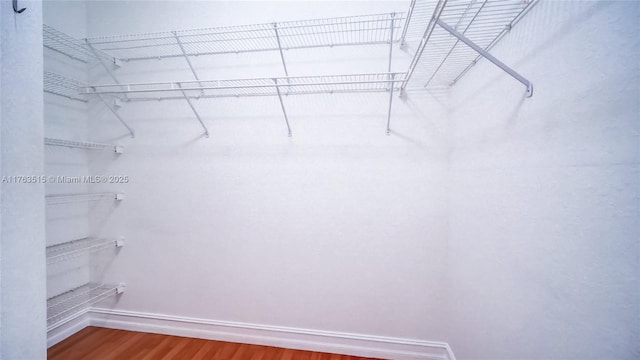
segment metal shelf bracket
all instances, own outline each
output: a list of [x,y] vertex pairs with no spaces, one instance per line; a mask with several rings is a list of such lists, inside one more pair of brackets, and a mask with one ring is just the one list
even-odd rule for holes
[[527,92],[527,97],[531,97],[533,94],[533,87],[532,83],[514,70],[502,62],[467,38],[454,29],[443,21],[437,18],[436,22],[439,26],[464,43],[485,58],[500,68],[514,78],[526,86]]

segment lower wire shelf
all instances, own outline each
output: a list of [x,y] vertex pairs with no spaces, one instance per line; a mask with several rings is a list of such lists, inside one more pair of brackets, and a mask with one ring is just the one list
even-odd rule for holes
[[80,316],[88,311],[92,305],[109,297],[124,293],[125,286],[123,283],[115,285],[113,284],[105,284],[87,283],[87,284],[68,291],[47,300],[47,331],[54,329]]
[[116,239],[112,238],[104,238],[87,237],[70,241],[59,244],[48,246],[46,249],[47,264],[54,264],[77,256],[115,247],[119,248],[124,246],[124,239],[120,238]]

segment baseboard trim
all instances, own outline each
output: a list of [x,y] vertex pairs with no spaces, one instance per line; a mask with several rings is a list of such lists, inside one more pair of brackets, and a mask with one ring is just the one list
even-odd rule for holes
[[443,342],[437,342],[326,331],[214,320],[98,308],[92,308],[89,313],[89,325],[102,327],[209,339],[298,349],[323,352],[338,353],[358,356],[405,360],[456,360],[448,344]]
[[47,347],[50,347],[72,335],[90,325],[90,316],[88,310],[77,314],[77,315],[68,321],[61,325],[47,332]]

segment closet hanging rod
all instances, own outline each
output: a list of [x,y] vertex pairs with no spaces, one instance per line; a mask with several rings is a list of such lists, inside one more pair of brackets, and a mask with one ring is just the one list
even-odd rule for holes
[[[69,194],[60,194],[46,195],[45,197],[48,205],[55,205],[79,202],[99,201],[106,199],[118,200],[119,201],[124,199],[124,194],[120,193],[114,193],[102,192],[100,193],[91,193]],[[88,176],[89,180],[95,183],[102,183],[103,177],[94,177]],[[104,181],[106,184],[108,181],[108,177],[106,182]]]
[[[109,84],[103,85],[92,85],[84,88],[86,94],[115,94],[186,91],[248,89],[263,88],[272,89],[279,88],[314,87],[312,86],[364,85],[398,83],[403,82],[404,73],[379,73],[373,74],[344,75],[347,76],[358,76],[379,75],[385,78],[359,80],[321,81],[316,81],[315,78],[322,78],[322,76],[316,77],[286,77],[231,80],[199,80],[201,84],[214,83],[248,81],[259,82],[253,84],[221,85],[208,85],[189,87],[185,87],[182,85],[198,83],[197,81],[144,83],[113,85]],[[363,86],[353,89],[354,92],[371,90]],[[143,89],[137,89],[134,87],[148,87]],[[311,82],[302,82],[311,79]],[[278,80],[277,84],[274,80]],[[281,80],[285,81],[281,84]],[[122,87],[126,87],[123,91]]]

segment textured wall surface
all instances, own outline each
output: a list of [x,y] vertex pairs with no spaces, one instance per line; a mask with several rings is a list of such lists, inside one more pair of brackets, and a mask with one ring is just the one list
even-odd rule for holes
[[639,7],[638,2],[542,2],[495,48],[494,53],[534,82],[535,96],[525,100],[522,85],[485,61],[451,90],[451,213],[448,270],[450,331],[447,338],[459,359],[636,359],[640,356],[639,319],[640,194],[639,183],[640,116]]
[[[116,282],[126,278],[128,289],[116,309],[302,328],[420,339],[439,340],[440,295],[446,235],[446,156],[443,133],[438,128],[442,107],[423,94],[394,102],[391,137],[385,135],[388,93],[371,94],[291,96],[284,99],[294,135],[289,139],[277,97],[227,98],[195,101],[212,135],[209,139],[202,138],[202,129],[183,101],[128,103],[118,111],[136,129],[136,139],[126,138],[126,131],[99,103],[92,107],[92,134],[102,140],[121,141],[128,149],[117,161],[95,159],[92,172],[129,175],[131,183],[108,188],[125,191],[127,198],[106,216],[97,217],[93,226],[107,235],[125,235],[129,240],[127,246],[110,265],[105,279]],[[89,4],[88,32],[92,35],[176,29],[336,16],[404,11],[407,2],[345,3],[231,3],[94,3]],[[388,45],[365,48],[331,48],[285,52],[290,75],[387,72]],[[260,77],[284,74],[278,52],[201,56],[192,60],[202,79]],[[115,72],[125,81],[192,80],[183,58],[147,62],[128,62]],[[403,71],[411,57],[398,50],[394,70]],[[102,84],[110,80],[97,68],[91,80]],[[423,121],[427,112],[436,116],[434,121]]]
[[[44,184],[4,183],[1,189],[1,214],[2,280],[0,285],[2,329],[1,346],[3,359],[41,359],[46,357],[45,324],[45,277]],[[0,37],[2,57],[0,107],[2,122],[0,133],[2,176],[37,176],[43,174],[42,38],[42,22],[41,3],[37,1],[25,1],[20,3],[28,10],[15,16],[8,2],[2,2]]]

